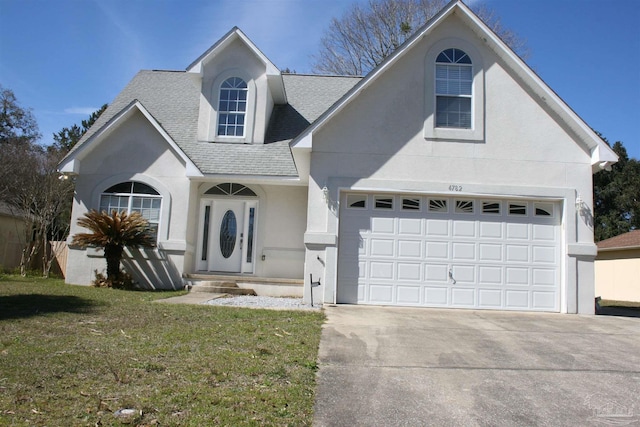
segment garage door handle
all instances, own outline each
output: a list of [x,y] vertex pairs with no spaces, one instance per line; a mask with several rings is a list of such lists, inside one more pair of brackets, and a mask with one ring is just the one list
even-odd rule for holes
[[452,284],[456,285],[456,280],[454,279],[452,270],[450,268],[449,272],[449,276],[452,281]]

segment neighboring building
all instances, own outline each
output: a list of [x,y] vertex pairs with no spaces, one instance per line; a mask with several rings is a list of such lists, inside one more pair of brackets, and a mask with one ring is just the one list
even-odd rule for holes
[[598,253],[595,263],[595,295],[610,300],[640,302],[640,230],[634,230],[627,233],[604,240],[597,243]]
[[26,223],[21,214],[6,204],[0,201],[0,271],[12,271],[20,266],[22,251],[25,245],[26,231]]
[[[591,226],[592,174],[616,162],[616,155],[560,98],[463,3],[451,2],[383,63],[363,78],[284,74],[236,27],[183,71],[140,71],[59,166],[63,173],[77,176],[71,235],[80,231],[75,221],[90,208],[140,210],[157,231],[158,249],[131,251],[124,265],[143,283],[155,288],[181,288],[184,273],[222,272],[251,277],[305,279],[305,299],[310,298],[309,277],[322,283],[313,293],[316,302],[593,313],[595,247]],[[67,267],[67,282],[87,285],[104,263],[99,252],[71,247]]]

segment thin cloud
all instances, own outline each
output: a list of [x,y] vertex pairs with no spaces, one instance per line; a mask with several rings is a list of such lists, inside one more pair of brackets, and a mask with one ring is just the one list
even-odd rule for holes
[[65,114],[82,115],[91,115],[91,114],[99,109],[98,107],[69,107],[71,108],[66,108],[63,110]]

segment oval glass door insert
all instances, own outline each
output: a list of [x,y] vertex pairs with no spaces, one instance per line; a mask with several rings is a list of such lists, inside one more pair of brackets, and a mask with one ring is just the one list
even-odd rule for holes
[[232,210],[228,210],[223,217],[220,228],[220,249],[224,258],[229,258],[233,252],[235,247],[237,230],[237,223],[235,214]]

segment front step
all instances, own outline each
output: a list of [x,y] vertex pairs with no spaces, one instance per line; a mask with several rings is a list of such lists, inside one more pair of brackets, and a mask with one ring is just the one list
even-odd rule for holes
[[199,281],[197,285],[191,287],[190,291],[193,292],[221,293],[237,295],[257,295],[253,289],[247,288],[242,288],[238,287],[237,283],[229,281],[213,281],[209,280],[205,281]]
[[294,279],[266,278],[251,276],[240,276],[193,273],[191,274],[183,274],[183,281],[186,287],[192,292],[201,292],[224,293],[239,295],[253,295],[283,297],[303,297],[304,280]]

